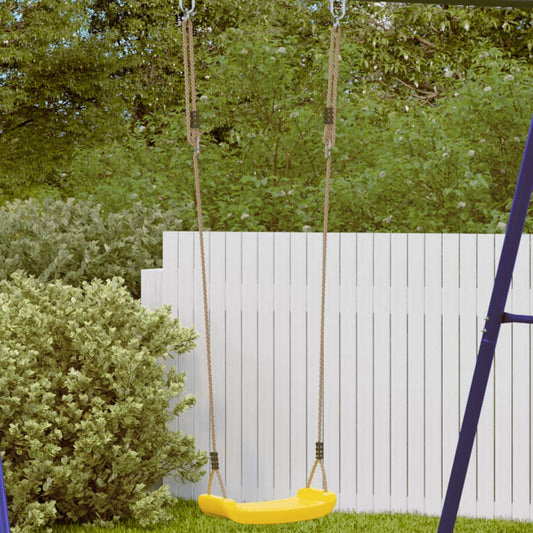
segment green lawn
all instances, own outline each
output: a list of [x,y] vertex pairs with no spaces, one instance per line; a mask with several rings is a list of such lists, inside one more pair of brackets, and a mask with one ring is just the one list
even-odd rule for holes
[[[199,510],[195,502],[185,501],[178,501],[173,509],[174,518],[170,523],[147,530],[156,533],[172,533],[265,532],[273,531],[306,533],[311,532],[333,532],[352,531],[370,533],[389,533],[404,532],[415,533],[436,532],[439,518],[413,515],[378,514],[374,515],[342,513],[333,513],[319,520],[290,524],[271,526],[245,526],[228,521],[204,516]],[[455,533],[516,533],[533,532],[533,523],[525,523],[505,521],[467,519],[459,518],[455,529]],[[138,533],[148,531],[132,523],[125,523],[109,528],[74,526],[55,526],[52,533],[105,533],[111,531],[122,533]]]

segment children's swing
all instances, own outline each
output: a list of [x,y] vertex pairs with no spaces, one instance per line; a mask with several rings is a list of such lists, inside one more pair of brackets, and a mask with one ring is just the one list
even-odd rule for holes
[[[219,461],[216,446],[211,350],[202,209],[199,169],[200,135],[200,119],[196,104],[196,89],[192,16],[195,14],[195,0],[191,0],[191,9],[184,9],[183,0],[179,0],[182,13],[182,21],[187,139],[193,148],[193,162],[200,247],[209,394],[210,432],[211,441],[210,462],[211,468],[207,493],[200,495],[198,502],[201,509],[205,514],[245,524],[266,524],[295,522],[319,518],[331,512],[336,505],[336,494],[327,490],[327,483],[324,461],[323,428],[324,424],[324,339],[326,276],[326,263],[331,167],[331,150],[335,143],[337,88],[338,84],[338,68],[341,30],[340,23],[346,12],[346,0],[340,0],[339,6],[335,7],[335,0],[330,0],[330,10],[334,20],[331,30],[327,100],[324,118],[324,131],[323,140],[325,147],[326,169],[324,204],[321,308],[319,389],[318,422],[318,436],[315,448],[316,458],[305,487],[298,490],[295,497],[270,501],[238,503],[228,498],[219,468]],[[322,489],[310,487],[318,465],[322,474]],[[216,475],[222,492],[222,497],[211,494],[212,483]]]

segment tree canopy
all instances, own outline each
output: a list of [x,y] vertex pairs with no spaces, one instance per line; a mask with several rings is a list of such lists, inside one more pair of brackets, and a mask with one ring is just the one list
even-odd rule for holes
[[[495,227],[505,206],[497,191],[512,189],[519,161],[521,132],[532,111],[533,11],[525,9],[348,1],[348,14],[343,20],[337,190],[347,203],[353,196],[355,204],[338,229],[417,229],[412,184],[436,190],[434,209],[446,189],[451,206],[466,204],[473,210],[453,207],[454,229],[471,219],[476,227]],[[3,163],[0,173],[0,194],[5,200],[15,196],[91,194],[111,209],[119,209],[129,196],[174,207],[186,220],[192,200],[188,145],[184,142],[183,79],[178,0],[8,0],[0,5],[0,151]],[[296,229],[314,225],[315,211],[319,207],[323,157],[320,136],[330,23],[329,3],[312,0],[197,0],[197,12],[194,18],[199,98],[203,135],[202,163],[207,194],[213,205],[210,226],[216,228]],[[439,168],[450,178],[439,188],[421,177],[415,165],[417,149],[429,170]],[[394,194],[406,201],[406,225],[386,226]],[[473,178],[483,205],[463,199]],[[395,172],[392,149],[405,151],[405,159]],[[460,148],[477,154],[452,162],[451,155]],[[447,214],[432,230],[444,227]],[[447,149],[437,153],[435,147],[441,144]],[[502,161],[495,160],[502,146]]]

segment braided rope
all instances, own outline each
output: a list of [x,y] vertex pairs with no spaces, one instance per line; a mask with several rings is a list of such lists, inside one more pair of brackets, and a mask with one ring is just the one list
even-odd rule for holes
[[[206,266],[204,235],[199,165],[200,133],[199,127],[193,127],[191,119],[191,112],[196,112],[196,82],[194,52],[193,29],[192,21],[188,18],[182,21],[184,68],[185,90],[185,103],[187,119],[187,139],[193,148],[193,164],[195,183],[198,230],[200,245],[201,265],[204,313],[205,333],[208,375],[211,448],[213,453],[217,454],[215,425],[213,380],[211,346]],[[224,499],[226,496],[226,492],[222,477],[218,468],[214,469],[212,464],[208,487],[208,494],[211,494],[211,490],[213,479],[216,473]]]
[[[338,73],[341,30],[340,26],[334,25],[331,31],[327,99],[326,106],[332,110],[332,122],[326,121],[324,128],[323,142],[325,146],[326,169],[324,204],[322,262],[321,310],[320,331],[320,357],[319,382],[318,429],[317,442],[321,443],[323,438],[324,418],[324,350],[325,324],[326,289],[327,243],[329,212],[330,184],[332,171],[331,148],[335,145],[338,83]],[[322,476],[322,488],[327,491],[327,478],[323,458],[317,456],[308,479],[307,488],[311,485],[317,466],[320,465]]]

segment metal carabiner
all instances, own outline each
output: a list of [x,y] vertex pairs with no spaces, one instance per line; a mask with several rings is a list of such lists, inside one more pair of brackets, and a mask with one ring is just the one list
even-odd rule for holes
[[335,21],[335,26],[339,26],[340,22],[344,17],[346,14],[346,4],[347,0],[341,0],[341,6],[339,7],[340,11],[340,14],[337,14],[337,10],[335,6],[335,0],[330,0],[330,11]]
[[195,0],[191,0],[191,8],[188,10],[184,8],[183,4],[183,0],[179,0],[179,7],[183,14],[183,16],[184,20],[188,20],[190,18],[195,15]]

